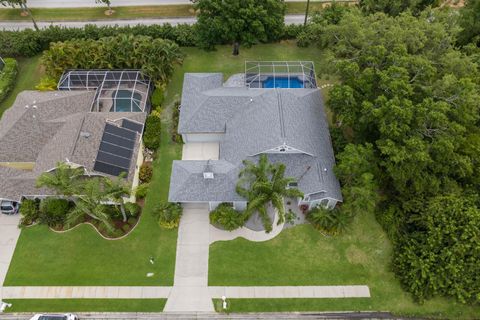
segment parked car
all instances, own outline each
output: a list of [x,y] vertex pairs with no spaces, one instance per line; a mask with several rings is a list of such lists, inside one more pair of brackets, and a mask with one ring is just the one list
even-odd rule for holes
[[37,314],[33,316],[30,320],[77,320],[79,319],[76,315],[67,313],[68,314]]
[[5,200],[1,200],[0,203],[0,212],[4,214],[11,215],[18,213],[20,207],[20,203],[15,201]]

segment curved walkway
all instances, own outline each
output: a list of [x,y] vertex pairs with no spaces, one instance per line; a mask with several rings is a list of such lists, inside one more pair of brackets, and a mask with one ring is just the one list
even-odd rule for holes
[[222,230],[210,225],[210,244],[211,244],[217,241],[226,241],[235,239],[241,237],[251,241],[257,242],[261,242],[270,240],[276,237],[283,229],[285,222],[277,225],[279,217],[277,213],[273,222],[271,233],[267,233],[263,231],[254,231],[245,227],[244,227],[231,231]]

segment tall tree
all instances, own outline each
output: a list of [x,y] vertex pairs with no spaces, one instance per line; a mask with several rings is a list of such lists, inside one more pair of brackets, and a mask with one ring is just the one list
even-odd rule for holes
[[467,0],[464,7],[460,9],[460,16],[459,23],[463,30],[461,32],[459,36],[459,40],[460,44],[465,45],[469,43],[473,43],[479,47],[480,47],[480,0]]
[[36,182],[36,187],[46,187],[54,190],[57,194],[69,197],[78,193],[79,187],[81,177],[83,177],[85,173],[84,169],[81,167],[73,167],[66,163],[58,163],[56,168],[49,172],[45,172],[41,174],[38,178]]
[[407,10],[409,10],[417,14],[424,9],[429,6],[437,6],[440,1],[438,0],[360,0],[359,3],[360,8],[367,14],[371,14],[377,12],[383,12],[389,15],[395,16]]
[[298,198],[303,196],[302,192],[296,188],[288,188],[289,182],[294,182],[295,178],[289,178],[284,176],[286,168],[284,164],[278,163],[273,164],[269,163],[266,155],[262,153],[257,164],[247,160],[244,161],[244,167],[240,173],[236,189],[238,194],[244,197],[248,200],[246,215],[249,216],[255,212],[258,212],[264,223],[265,229],[269,232],[272,228],[272,222],[268,215],[267,209],[268,204],[272,204],[279,214],[279,223],[283,222],[285,217],[284,201],[284,197]]
[[195,10],[199,10],[197,23],[197,27],[200,45],[205,48],[212,49],[217,44],[233,44],[237,52],[234,49],[234,54],[238,54],[238,44],[249,46],[261,42],[266,42],[276,40],[281,36],[284,25],[285,4],[283,0],[193,0]]
[[108,9],[108,15],[110,15],[114,12],[113,11],[111,7],[111,0],[95,0],[96,3],[103,4],[107,5]]
[[13,7],[18,6],[21,8],[25,15],[29,15],[31,19],[35,29],[38,31],[39,29],[35,20],[30,10],[27,5],[27,0],[0,0],[0,4],[4,6],[9,6]]
[[130,190],[129,186],[125,183],[124,176],[122,175],[114,179],[105,179],[104,190],[105,196],[113,202],[118,204],[120,208],[122,214],[123,220],[126,223],[127,219],[125,208],[125,198],[130,195]]

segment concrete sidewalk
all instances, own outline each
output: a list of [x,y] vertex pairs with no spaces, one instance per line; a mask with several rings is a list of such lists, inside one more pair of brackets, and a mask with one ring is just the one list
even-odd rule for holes
[[212,298],[220,298],[225,295],[228,298],[362,298],[370,298],[370,292],[368,286],[359,285],[357,286],[266,286],[244,287],[209,287],[209,291]]
[[211,312],[215,310],[208,290],[208,271],[209,249],[209,224],[208,205],[195,205],[185,205],[178,232],[174,285],[165,307],[165,312],[187,312],[191,311],[206,312]]
[[[39,28],[45,28],[52,25],[67,27],[75,27],[80,28],[86,25],[91,24],[99,26],[126,26],[145,25],[164,24],[168,23],[172,25],[183,24],[193,24],[197,21],[195,17],[186,17],[184,18],[172,18],[142,19],[114,20],[81,21],[38,21],[37,24]],[[31,21],[0,21],[0,29],[9,30],[14,30],[33,29],[33,25]],[[302,24],[304,20],[304,15],[287,15],[285,18],[285,24]]]
[[[20,216],[18,215],[8,216],[0,213],[0,288],[2,287],[9,268],[10,263],[14,253],[16,244],[21,232],[21,231],[18,227]],[[0,302],[2,299],[2,293],[0,290]]]

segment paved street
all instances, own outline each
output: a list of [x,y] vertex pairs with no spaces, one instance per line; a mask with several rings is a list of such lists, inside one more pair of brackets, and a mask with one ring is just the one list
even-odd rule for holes
[[[68,27],[82,27],[88,24],[94,24],[100,26],[112,25],[125,26],[131,26],[140,24],[145,25],[162,24],[168,23],[173,25],[182,24],[191,24],[195,23],[196,19],[195,17],[188,17],[184,18],[172,18],[150,19],[117,20],[84,21],[73,21],[51,22],[37,22],[39,28],[44,28],[52,25],[56,25]],[[28,28],[33,28],[32,22],[0,21],[0,29],[11,30],[20,30]],[[304,15],[287,15],[285,18],[285,24],[302,24],[304,20]]]
[[[19,222],[20,217],[19,215],[9,216],[0,213],[0,288],[2,287],[5,278],[9,267],[10,262],[12,258],[18,238],[20,234],[20,229],[17,227]],[[2,300],[2,293],[0,289],[0,301]]]

